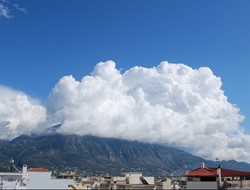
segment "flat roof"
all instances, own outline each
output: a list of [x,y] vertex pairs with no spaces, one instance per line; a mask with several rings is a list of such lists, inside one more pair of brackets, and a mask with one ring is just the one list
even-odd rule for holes
[[6,172],[0,172],[0,176],[8,176],[6,175],[11,176],[22,176],[22,174],[20,173]]
[[46,168],[30,168],[26,171],[31,172],[51,172]]

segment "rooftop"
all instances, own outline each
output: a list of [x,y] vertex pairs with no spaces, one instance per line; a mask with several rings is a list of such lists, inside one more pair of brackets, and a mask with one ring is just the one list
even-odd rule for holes
[[[190,172],[185,176],[189,177],[216,177],[217,173],[216,172],[217,168],[198,168]],[[224,177],[250,177],[250,172],[245,171],[241,171],[233,170],[229,169],[221,168],[221,176]]]
[[50,171],[46,168],[30,168],[26,171],[31,172],[48,172]]

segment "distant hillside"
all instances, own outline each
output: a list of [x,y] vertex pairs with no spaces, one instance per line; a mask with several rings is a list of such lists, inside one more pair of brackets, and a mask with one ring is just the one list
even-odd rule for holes
[[[76,170],[83,175],[100,175],[108,173],[113,175],[117,175],[124,171],[142,171],[145,175],[164,176],[175,175],[173,176],[183,175],[187,172],[199,166],[203,160],[202,158],[194,156],[186,152],[173,148],[167,147],[162,145],[143,143],[135,141],[130,141],[108,138],[103,138],[90,136],[64,135],[54,134],[56,135],[42,136],[20,136],[11,141],[0,141],[0,169],[7,169],[10,158],[13,158],[18,166],[20,167],[24,164],[28,164],[28,167],[44,167],[56,170]],[[250,170],[250,164],[233,161],[221,162],[223,167],[241,170]],[[211,166],[215,166],[217,163],[210,161],[204,161]]]

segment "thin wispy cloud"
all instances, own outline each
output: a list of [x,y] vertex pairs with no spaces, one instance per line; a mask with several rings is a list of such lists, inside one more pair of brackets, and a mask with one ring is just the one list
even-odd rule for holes
[[27,10],[22,7],[18,4],[9,2],[9,1],[4,0],[0,0],[0,17],[2,17],[8,19],[13,18],[14,16],[14,12],[15,10],[23,13],[26,14],[28,13]]
[[29,13],[27,11],[27,10],[19,6],[21,5],[17,4],[13,4],[14,7],[18,10],[25,14]]
[[3,17],[8,19],[13,17],[10,12],[9,8],[2,3],[0,3],[0,17]]

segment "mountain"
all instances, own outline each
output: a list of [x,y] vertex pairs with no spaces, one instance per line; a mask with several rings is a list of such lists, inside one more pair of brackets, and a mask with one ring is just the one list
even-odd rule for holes
[[[212,161],[206,161],[200,157],[194,156],[184,151],[162,145],[156,144],[143,143],[135,141],[131,141],[109,138],[105,138],[90,136],[66,135],[52,134],[54,135],[39,136],[35,135],[31,136],[27,136],[23,135],[16,138],[11,141],[0,141],[0,157],[1,161],[0,165],[0,169],[7,169],[10,158],[14,159],[17,166],[21,167],[24,164],[28,164],[28,167],[44,167],[58,171],[76,170],[80,175],[104,175],[108,173],[112,175],[118,175],[123,171],[142,171],[144,175],[165,176],[173,175],[172,176],[186,175],[185,173],[198,167],[202,162],[206,162],[210,166],[216,166],[216,163]],[[250,164],[233,161],[223,161],[221,163],[222,167],[241,170],[250,170]]]
[[1,140],[0,138],[0,171],[1,171],[5,170],[6,166],[5,161],[9,161],[9,157],[7,155],[3,154],[2,153],[2,152],[5,148],[7,144],[8,146],[8,141],[4,140]]

